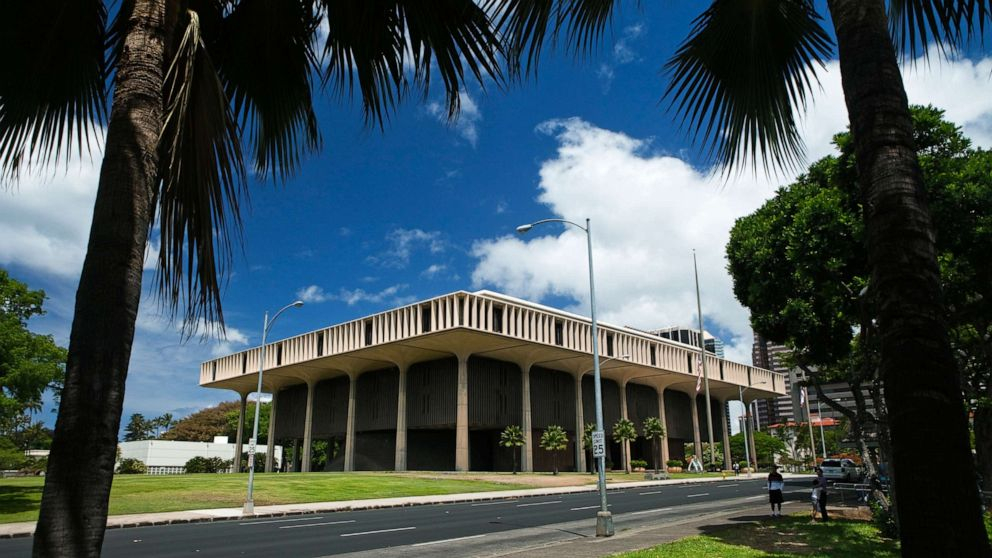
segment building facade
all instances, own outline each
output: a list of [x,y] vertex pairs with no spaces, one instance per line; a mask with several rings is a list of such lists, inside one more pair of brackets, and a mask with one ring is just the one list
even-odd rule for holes
[[[585,424],[596,422],[590,319],[489,291],[457,292],[267,344],[262,388],[273,394],[269,439],[285,445],[301,442],[301,471],[309,471],[312,440],[328,440],[327,470],[510,470],[512,455],[498,444],[500,432],[508,425],[520,425],[525,436],[521,462],[523,471],[551,470],[552,456],[537,446],[540,433],[551,424],[562,426],[569,435],[569,449],[558,458],[560,469],[585,471],[590,457],[575,441]],[[705,399],[697,391],[697,349],[633,329],[598,323],[603,420],[613,467],[622,467],[620,447],[610,439],[613,424],[622,417],[632,420],[640,432],[645,417],[662,417],[668,434],[661,445],[662,460],[684,458],[683,444],[692,442],[700,455],[700,424],[705,432]],[[737,398],[738,386],[761,385],[748,391],[757,399],[785,395],[783,375],[707,355],[715,441],[726,438],[725,401]],[[200,386],[238,391],[244,411],[247,395],[255,390],[261,350],[256,347],[201,364]],[[652,460],[649,440],[633,441],[627,458]],[[239,432],[238,447],[245,441]]]

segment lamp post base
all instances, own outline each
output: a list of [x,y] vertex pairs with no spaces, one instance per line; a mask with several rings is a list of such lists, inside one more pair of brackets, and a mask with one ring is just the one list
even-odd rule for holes
[[253,501],[246,501],[243,507],[242,515],[254,515],[254,510]]
[[612,513],[608,511],[604,512],[600,510],[597,514],[596,537],[609,537],[614,535],[614,527]]

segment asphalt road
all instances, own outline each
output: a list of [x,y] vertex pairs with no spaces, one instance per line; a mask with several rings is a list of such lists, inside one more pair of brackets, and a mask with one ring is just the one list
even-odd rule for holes
[[[297,557],[315,557],[411,545],[415,549],[443,553],[446,546],[481,542],[485,537],[496,538],[515,530],[586,520],[593,524],[599,504],[598,492],[465,503],[408,507],[251,520],[169,525],[107,530],[102,556],[131,558],[256,556]],[[663,515],[674,517],[700,507],[718,509],[721,504],[755,507],[767,501],[765,479],[744,480],[630,489],[609,490],[608,499],[617,530],[637,521]],[[0,556],[30,556],[31,538],[0,540]],[[785,500],[806,500],[810,491],[805,482],[798,480],[786,486]]]

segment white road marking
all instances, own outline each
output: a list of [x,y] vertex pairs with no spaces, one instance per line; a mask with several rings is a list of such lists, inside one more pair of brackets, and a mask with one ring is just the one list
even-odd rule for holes
[[344,520],[342,521],[324,522],[320,523],[308,524],[297,525],[283,526],[279,529],[290,529],[329,525],[345,524],[354,523],[356,520]]
[[478,503],[471,504],[472,507],[481,506],[485,506],[498,505],[512,503],[512,501],[498,501],[494,502],[490,502]]
[[349,533],[342,534],[339,536],[344,537],[357,536],[390,532],[410,530],[416,529],[416,527],[412,526],[410,527],[376,530],[372,531]]
[[697,494],[693,494],[687,495],[687,498],[689,498],[705,496],[709,495],[709,493],[701,493]]
[[671,507],[665,507],[667,508],[662,508],[646,510],[635,512],[630,513],[629,515],[638,515],[642,514],[655,513],[667,511],[674,509]]
[[647,492],[639,493],[639,495],[648,495],[659,494],[663,491],[657,490],[659,491],[651,491]]
[[737,486],[736,482],[731,484],[717,485],[716,487],[720,488],[721,487],[726,487]]
[[523,507],[536,506],[552,504],[561,503],[562,501],[558,500],[560,501],[553,501],[543,502],[524,504],[519,504],[515,507]]
[[[589,506],[570,508],[570,511],[575,511],[593,509],[598,508],[601,506],[599,505],[591,505],[593,506]],[[607,507],[612,507],[612,504],[608,504]]]
[[309,521],[323,519],[323,516],[309,516],[291,519],[269,520],[260,521],[242,522],[238,525],[254,525],[269,524],[287,522]]
[[759,496],[754,496],[745,498],[745,500],[761,499],[766,497],[763,495],[757,495]]
[[441,540],[419,543],[411,545],[412,547],[424,546],[447,543],[450,542],[461,541],[479,538],[487,536],[484,533],[479,535],[469,536]]

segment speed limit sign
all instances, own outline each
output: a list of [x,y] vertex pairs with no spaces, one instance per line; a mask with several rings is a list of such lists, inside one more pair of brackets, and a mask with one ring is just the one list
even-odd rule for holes
[[605,436],[603,431],[594,431],[592,434],[592,441],[593,457],[597,458],[605,456]]

